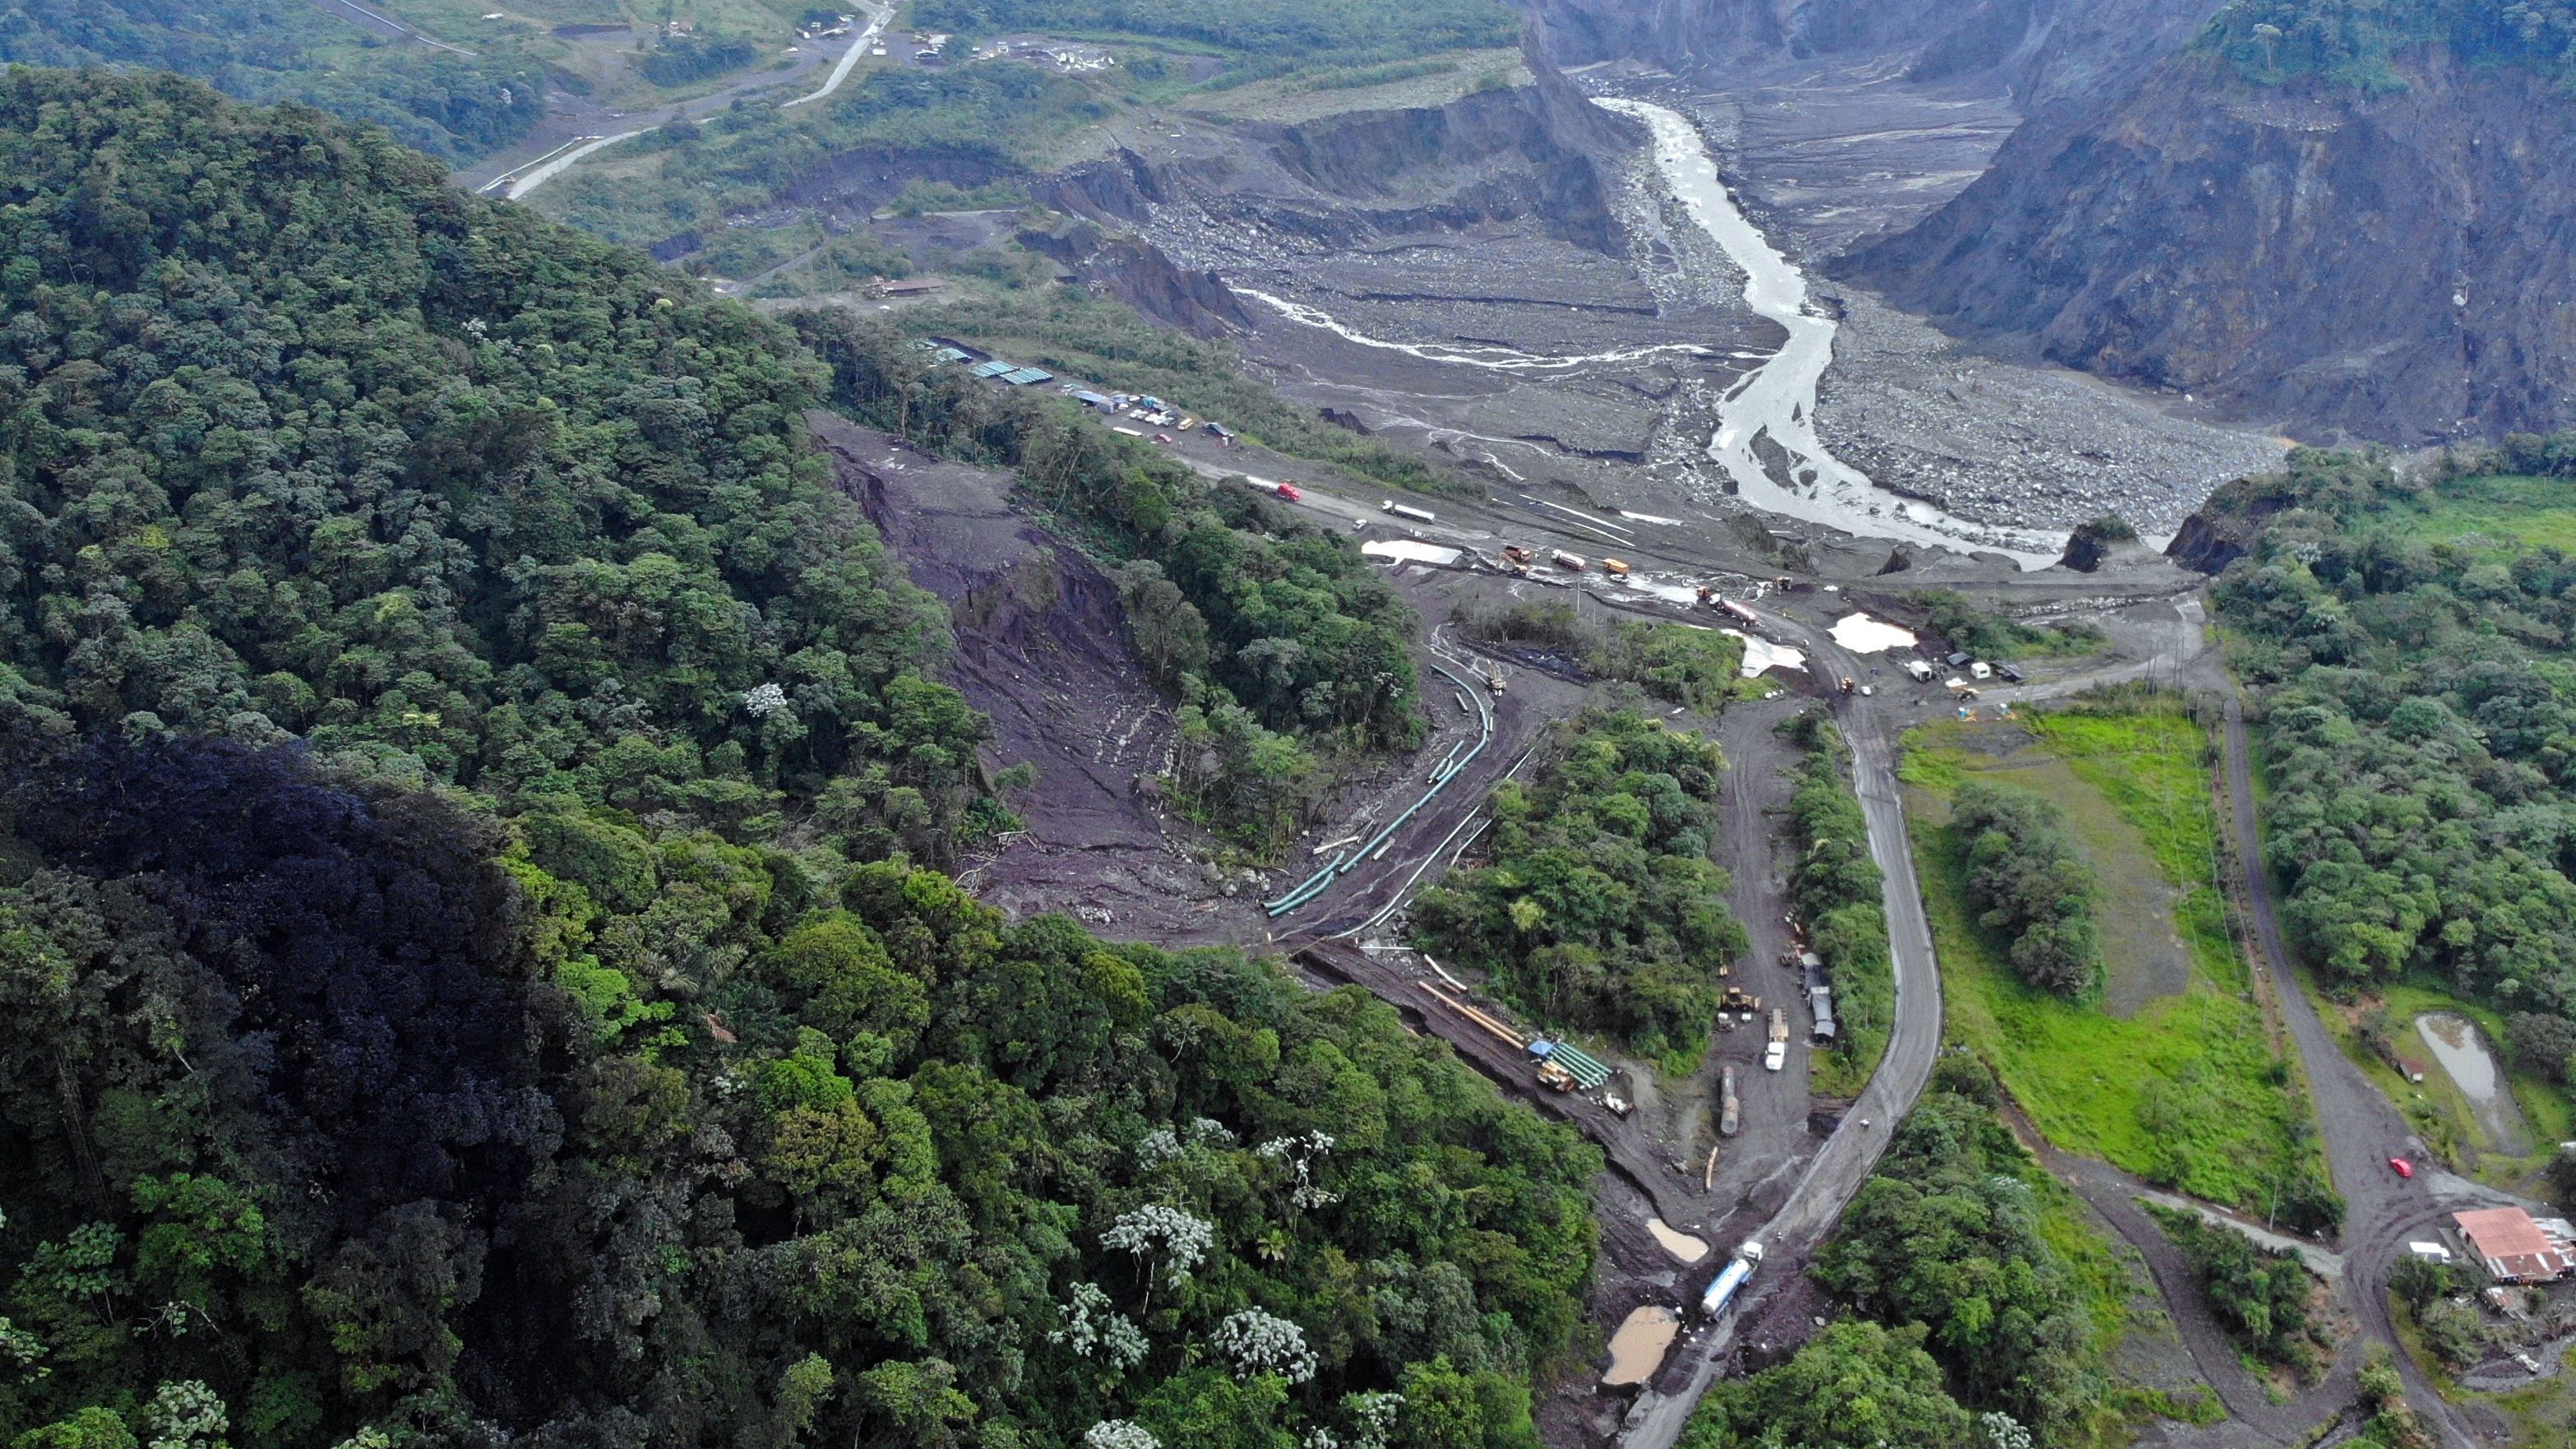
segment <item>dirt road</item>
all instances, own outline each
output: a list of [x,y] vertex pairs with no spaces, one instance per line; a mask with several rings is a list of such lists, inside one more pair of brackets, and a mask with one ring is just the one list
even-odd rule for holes
[[2235,850],[2260,956],[2255,968],[2268,976],[2305,1066],[2330,1171],[2348,1206],[2344,1226],[2347,1299],[2367,1336],[2392,1348],[2411,1402],[2451,1449],[2468,1449],[2475,1441],[2400,1345],[2383,1288],[2387,1275],[2409,1238],[2427,1235],[2451,1208],[2437,1199],[2432,1181],[2400,1179],[2387,1165],[2390,1157],[2427,1155],[2395,1109],[2335,1045],[2290,965],[2262,855],[2254,805],[2248,735],[2240,699],[2231,693],[2225,703],[2225,742]]

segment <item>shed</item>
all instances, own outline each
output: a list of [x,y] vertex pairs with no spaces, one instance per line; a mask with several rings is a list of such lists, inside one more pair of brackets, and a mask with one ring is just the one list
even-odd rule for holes
[[1090,407],[1106,409],[1112,407],[1111,400],[1106,396],[1094,391],[1077,389],[1070,394],[1074,399]]
[[[2526,1211],[2517,1207],[2473,1210],[2454,1214],[2454,1220],[2475,1254],[2497,1280],[2522,1283],[2555,1281],[2576,1267],[2576,1256],[2571,1256],[2571,1243],[2566,1236],[2553,1237]],[[2560,1220],[2551,1220],[2561,1227],[2567,1226]]]
[[1972,655],[1965,651],[1955,651],[1945,657],[1945,663],[1952,668],[1965,668],[1972,660]]
[[1822,989],[1809,992],[1809,1001],[1814,1023],[1814,1037],[1818,1042],[1832,1041],[1837,1033],[1832,1010],[1830,992]]
[[975,365],[970,371],[971,375],[980,378],[995,378],[1016,370],[1016,364],[1000,359],[992,359]]
[[1830,985],[1824,965],[1810,952],[1802,958],[1803,987],[1810,993],[1830,991]]
[[1222,440],[1230,439],[1236,435],[1232,430],[1220,422],[1211,421],[1205,424],[1205,431],[1209,434]]
[[1053,380],[1053,373],[1036,367],[1021,366],[1000,374],[1001,380],[1015,386],[1026,386],[1040,384]]

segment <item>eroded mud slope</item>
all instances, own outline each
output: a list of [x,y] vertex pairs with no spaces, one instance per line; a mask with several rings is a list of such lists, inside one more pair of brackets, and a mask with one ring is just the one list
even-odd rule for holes
[[946,678],[994,722],[993,759],[1034,765],[1038,783],[1010,799],[1027,830],[966,877],[984,900],[1018,914],[1063,911],[1115,936],[1186,940],[1224,933],[1235,908],[1171,842],[1171,829],[1139,782],[1166,770],[1173,733],[1171,711],[1127,645],[1114,584],[1090,559],[1010,509],[1007,475],[941,460],[820,411],[808,423],[835,463],[841,487],[859,500],[913,580],[948,604],[955,640]]

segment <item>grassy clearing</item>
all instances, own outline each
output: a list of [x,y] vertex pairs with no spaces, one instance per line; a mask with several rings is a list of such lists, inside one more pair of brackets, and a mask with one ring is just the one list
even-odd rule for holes
[[[2148,708],[2117,714],[2061,714],[2003,724],[1942,721],[1910,733],[1904,770],[1917,864],[1945,977],[1950,1034],[1989,1058],[2037,1127],[2054,1143],[2208,1200],[2268,1213],[2287,1182],[2322,1173],[2304,1096],[2289,1063],[2275,1052],[2211,882],[2215,843],[2200,730],[2177,712]],[[1968,902],[1960,851],[1948,825],[1947,800],[1962,780],[1994,773],[2058,800],[2100,879],[2111,888],[2153,877],[2169,901],[2164,950],[2178,938],[2188,965],[2177,991],[2145,1002],[2125,1020],[2030,988],[2005,963],[2001,943],[1979,925]],[[2152,944],[2117,910],[2107,912],[2102,944],[2113,979],[2142,968],[2134,958]]]
[[2419,511],[2390,511],[2384,521],[2398,533],[2428,542],[2455,543],[2487,555],[2508,556],[2546,545],[2576,553],[2576,504],[2565,479],[2492,476],[2463,479],[2443,486],[2429,506]]

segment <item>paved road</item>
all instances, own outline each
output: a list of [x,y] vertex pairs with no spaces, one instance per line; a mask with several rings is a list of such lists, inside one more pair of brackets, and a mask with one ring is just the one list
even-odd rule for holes
[[871,12],[867,23],[856,35],[823,85],[811,93],[783,102],[781,109],[791,108],[826,98],[842,86],[854,67],[893,18],[894,12],[890,6],[881,8],[862,5]]
[[2248,736],[2240,699],[2231,693],[2225,703],[2225,734],[2232,831],[2260,959],[2255,968],[2267,974],[2305,1066],[2329,1167],[2348,1208],[2343,1231],[2348,1298],[2365,1334],[2394,1348],[2410,1401],[2452,1449],[2468,1449],[2474,1442],[2399,1345],[2383,1288],[2389,1271],[2409,1238],[2426,1235],[2443,1220],[2447,1208],[2433,1197],[2430,1181],[2399,1179],[2387,1165],[2389,1157],[2423,1154],[2399,1113],[2335,1045],[2290,966],[2267,874],[2263,867],[2253,799]]
[[[1889,925],[1896,981],[1894,1025],[1885,1058],[1840,1127],[1813,1159],[1785,1206],[1758,1234],[1770,1253],[1744,1307],[1712,1326],[1699,1326],[1677,1344],[1655,1391],[1641,1396],[1621,1440],[1623,1449],[1670,1449],[1732,1344],[1734,1327],[1772,1287],[1802,1269],[1806,1257],[1836,1223],[1883,1153],[1891,1124],[1909,1111],[1925,1085],[1941,1045],[1942,1015],[1939,976],[1895,778],[1896,724],[1878,699],[1854,695],[1840,699],[1836,718],[1853,752],[1854,776],[1874,859],[1883,873],[1883,904]],[[1859,675],[1860,665],[1824,633],[1777,611],[1757,610],[1763,631],[1808,649],[1819,679]]]

